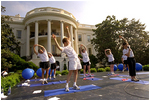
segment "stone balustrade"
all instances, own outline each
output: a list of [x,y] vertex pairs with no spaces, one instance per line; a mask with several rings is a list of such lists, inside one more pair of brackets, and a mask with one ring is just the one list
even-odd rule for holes
[[47,12],[51,12],[63,14],[69,16],[74,19],[76,20],[76,18],[70,13],[62,9],[50,7],[43,7],[41,8],[37,8],[32,10],[28,12],[27,11],[26,17],[34,13]]

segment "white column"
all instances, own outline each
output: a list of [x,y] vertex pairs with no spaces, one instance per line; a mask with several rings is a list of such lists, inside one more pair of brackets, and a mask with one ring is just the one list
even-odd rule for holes
[[60,28],[61,40],[61,47],[63,47],[64,46],[62,41],[64,37],[64,25],[63,21],[60,21]]
[[27,35],[26,42],[26,56],[30,56],[30,27],[31,26],[27,25],[27,33],[26,37]]
[[74,26],[70,25],[70,29],[71,39],[71,44],[74,49],[73,38],[73,27]]
[[47,30],[48,31],[47,38],[47,46],[48,44],[47,48],[48,47],[47,51],[50,52],[51,52],[51,22],[52,21],[48,20],[48,24],[47,27],[48,25]]
[[[33,44],[38,44],[38,22],[36,20],[35,25],[35,43]],[[33,57],[35,60],[37,57],[35,53]],[[38,47],[36,46],[35,48],[38,53]]]
[[[62,21],[60,21],[60,28],[61,40],[61,47],[63,47],[64,46],[62,41],[64,37],[64,22]],[[61,53],[61,57],[65,57],[65,54],[63,53]]]
[[77,29],[75,29],[75,45],[76,53],[79,54],[78,42],[78,38]]

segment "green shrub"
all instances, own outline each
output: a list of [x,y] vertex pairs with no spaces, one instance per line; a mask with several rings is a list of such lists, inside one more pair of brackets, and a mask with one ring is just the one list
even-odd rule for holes
[[67,70],[63,70],[61,73],[61,75],[66,75],[70,72]]
[[106,72],[107,71],[110,71],[110,67],[105,67]]
[[60,71],[56,71],[56,75],[61,74],[61,72]]
[[3,87],[5,93],[6,92],[8,90],[9,86],[13,87],[20,82],[20,75],[16,73],[13,74],[9,75],[11,76],[4,77],[6,78],[1,77],[1,87]]
[[36,73],[34,73],[34,77],[38,77]]
[[91,73],[96,72],[97,72],[96,68],[91,68],[90,71]]
[[98,68],[98,71],[96,72],[104,72],[107,71],[103,68]]
[[83,73],[83,69],[82,70],[81,68],[80,73]]
[[16,73],[22,74],[22,70],[17,70]]
[[149,71],[149,63],[148,65],[144,65],[143,68],[144,71]]

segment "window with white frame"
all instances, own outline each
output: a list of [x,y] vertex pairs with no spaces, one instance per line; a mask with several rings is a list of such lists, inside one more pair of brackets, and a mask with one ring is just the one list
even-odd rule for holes
[[82,41],[82,36],[80,35],[78,35],[78,41]]
[[22,30],[21,32],[21,30],[17,30],[17,38],[20,39],[21,39]]
[[87,35],[87,41],[90,42],[91,40],[91,39],[90,35]]

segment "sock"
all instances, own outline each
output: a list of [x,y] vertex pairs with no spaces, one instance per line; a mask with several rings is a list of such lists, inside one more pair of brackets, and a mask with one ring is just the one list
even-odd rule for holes
[[66,87],[69,87],[68,84],[69,83],[66,83]]
[[76,86],[76,82],[74,82],[73,86]]

